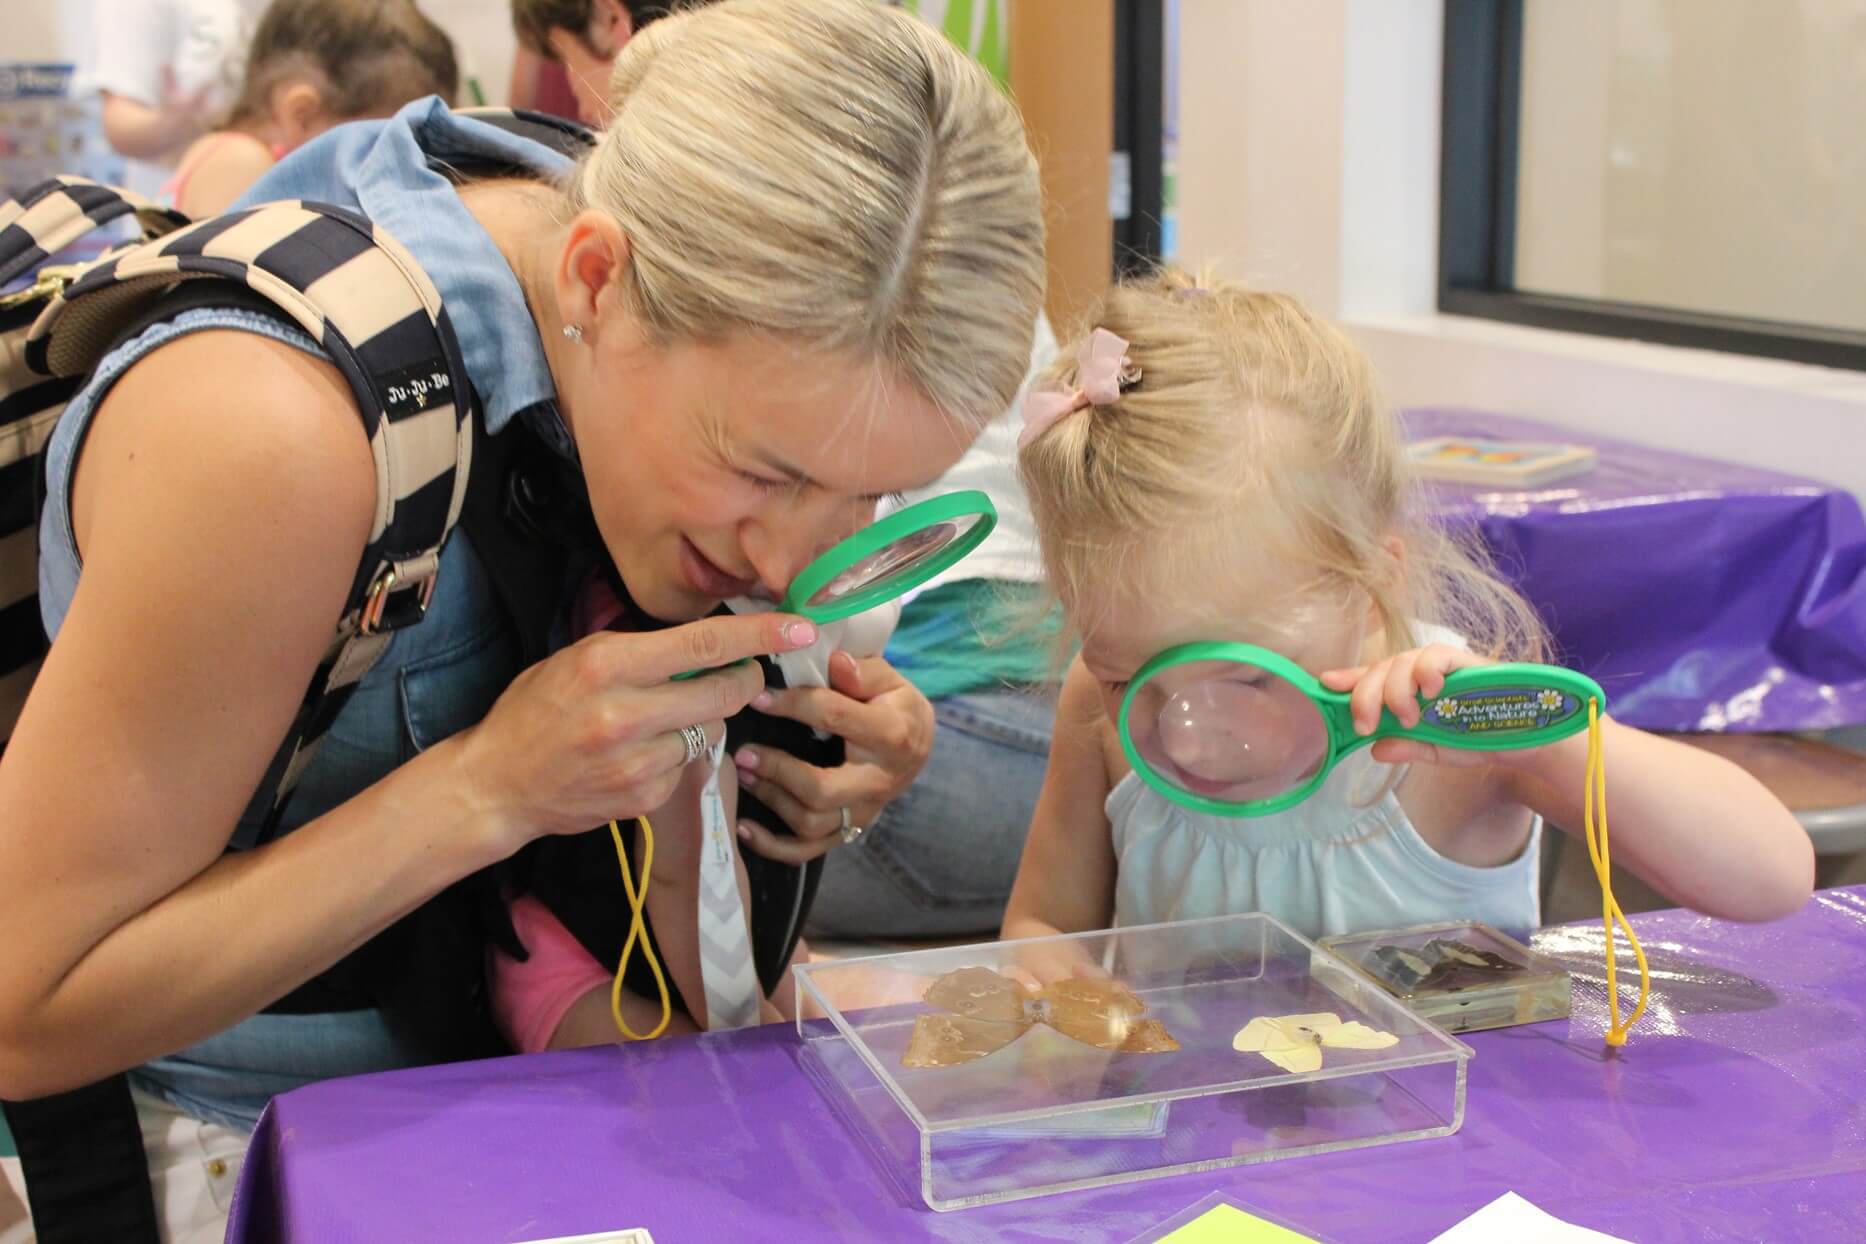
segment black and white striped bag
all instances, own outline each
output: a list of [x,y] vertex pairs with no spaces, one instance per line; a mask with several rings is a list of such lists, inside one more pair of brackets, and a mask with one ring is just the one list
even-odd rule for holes
[[[440,297],[426,274],[401,245],[352,211],[310,202],[277,202],[192,223],[133,194],[74,177],[60,177],[0,207],[0,285],[36,276],[28,287],[0,297],[0,750],[10,735],[47,648],[36,598],[41,452],[64,405],[127,325],[183,282],[215,279],[258,294],[323,346],[349,383],[371,444],[377,475],[376,512],[365,554],[331,641],[292,725],[255,797],[262,839],[271,836],[287,799],[337,713],[397,630],[420,620],[431,595],[440,551],[461,512],[470,462],[472,390]],[[133,214],[145,239],[78,267],[44,267],[48,258],[115,220]]]

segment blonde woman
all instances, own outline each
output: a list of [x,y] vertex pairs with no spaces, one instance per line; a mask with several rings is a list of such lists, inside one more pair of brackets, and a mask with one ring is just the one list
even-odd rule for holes
[[[1042,290],[1042,232],[1035,167],[1014,110],[984,73],[912,17],[860,0],[728,0],[653,24],[623,49],[610,90],[615,120],[581,164],[423,100],[385,121],[344,126],[278,164],[247,198],[315,197],[360,211],[414,252],[444,297],[494,445],[521,437],[586,492],[602,551],[651,633],[602,632],[523,669],[497,591],[468,539],[450,542],[426,621],[400,634],[338,720],[271,846],[225,850],[324,649],[371,527],[377,481],[350,392],[318,345],[287,325],[244,310],[191,309],[117,347],[67,409],[50,448],[41,598],[54,645],[0,765],[0,934],[10,953],[0,984],[0,1098],[38,1097],[132,1068],[146,1106],[196,1125],[247,1128],[270,1095],[306,1081],[436,1058],[386,1013],[397,1000],[305,986],[438,893],[536,841],[658,809],[683,775],[683,727],[703,726],[709,741],[762,689],[755,662],[679,683],[672,674],[810,646],[813,627],[785,615],[709,617],[724,599],[781,588],[822,547],[868,522],[879,499],[937,479],[1020,386]],[[910,782],[924,757],[925,699],[871,661],[847,701],[849,764],[830,772],[827,796],[864,819]],[[387,977],[417,989],[433,970],[414,946]],[[692,917],[649,896],[657,929]],[[294,1013],[259,1013],[291,993]]]

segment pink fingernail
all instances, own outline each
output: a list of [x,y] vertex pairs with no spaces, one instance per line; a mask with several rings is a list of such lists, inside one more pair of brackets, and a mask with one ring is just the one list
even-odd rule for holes
[[760,691],[751,701],[752,706],[761,710],[768,710],[774,701],[770,691]]
[[817,627],[806,619],[787,623],[782,627],[782,634],[786,642],[796,647],[804,647],[817,642]]
[[759,754],[749,747],[740,749],[734,757],[736,764],[745,769],[755,769],[759,762]]
[[740,821],[737,825],[737,835],[741,841],[750,841],[752,836],[748,824]]
[[743,788],[752,788],[758,786],[758,779],[756,775],[746,768],[740,768],[736,770],[739,783]]

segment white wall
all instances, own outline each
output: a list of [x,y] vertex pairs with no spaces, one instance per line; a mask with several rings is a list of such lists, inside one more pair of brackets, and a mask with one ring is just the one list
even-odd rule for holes
[[1346,322],[1373,358],[1390,398],[1399,405],[1455,404],[1544,418],[1569,426],[1809,475],[1866,493],[1866,374],[1495,324],[1436,313],[1441,2],[1434,0],[1182,0],[1181,264],[1213,263],[1226,275],[1293,291]]
[[[418,0],[421,9],[447,32],[454,42],[463,77],[476,79],[490,104],[504,104],[508,99],[516,40],[512,31],[510,0]],[[463,80],[461,104],[472,103]]]
[[0,60],[24,63],[75,63],[79,57],[85,35],[89,28],[89,0],[0,0],[0,7],[4,12],[4,36],[0,38]]

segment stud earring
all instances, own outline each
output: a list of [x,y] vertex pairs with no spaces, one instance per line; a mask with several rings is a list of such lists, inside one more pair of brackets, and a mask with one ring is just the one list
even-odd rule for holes
[[573,323],[567,323],[562,328],[562,335],[570,341],[581,344],[584,336],[584,331],[580,325]]

